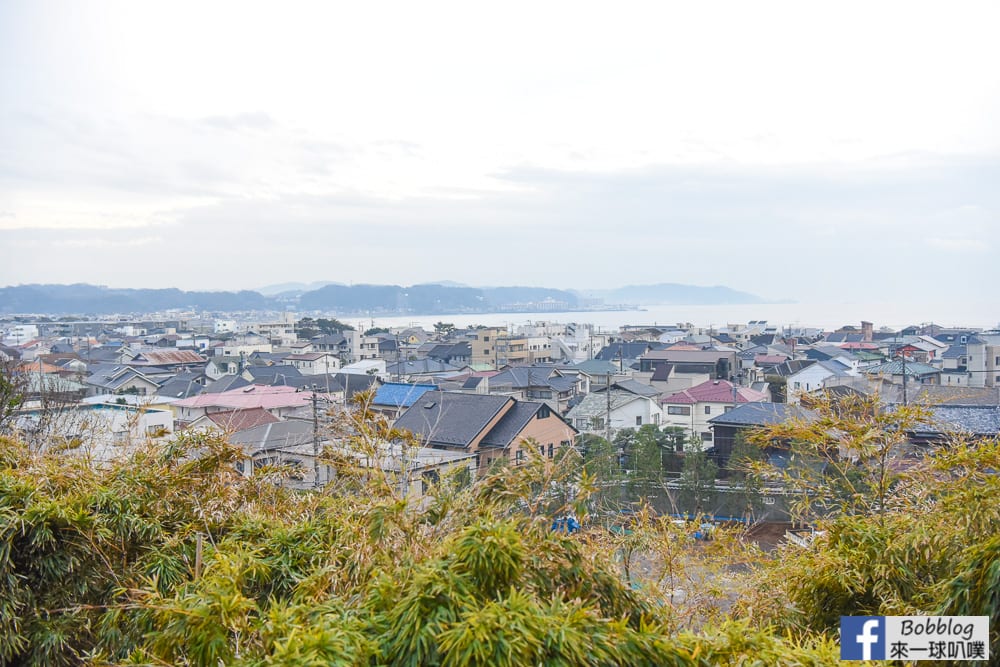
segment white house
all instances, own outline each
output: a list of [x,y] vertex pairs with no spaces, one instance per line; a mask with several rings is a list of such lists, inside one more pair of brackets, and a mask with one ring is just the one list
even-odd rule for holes
[[818,361],[803,368],[797,372],[787,377],[786,395],[788,403],[798,403],[802,394],[807,393],[817,392],[835,384],[840,379],[859,376],[859,372],[845,364],[835,360]]
[[234,320],[215,320],[213,324],[213,333],[218,334],[235,333],[237,329],[237,322]]
[[340,367],[340,361],[337,355],[326,352],[310,352],[302,354],[290,354],[284,357],[282,361],[294,367],[303,375],[315,375],[326,374],[337,371]]
[[769,399],[768,394],[745,387],[736,386],[724,379],[705,382],[662,398],[660,402],[664,411],[663,422],[664,426],[673,426],[687,429],[693,441],[700,441],[703,447],[711,446],[713,442],[713,432],[708,421],[716,416],[724,414],[740,404],[755,402],[763,402]]
[[614,431],[624,428],[635,428],[647,424],[661,424],[662,410],[653,398],[636,394],[622,389],[612,388],[609,397],[606,391],[586,395],[583,400],[567,413],[566,420],[581,432],[605,432],[610,417],[610,428]]

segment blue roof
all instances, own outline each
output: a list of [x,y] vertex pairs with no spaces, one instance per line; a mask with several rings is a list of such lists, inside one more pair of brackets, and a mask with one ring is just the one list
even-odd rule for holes
[[379,387],[373,399],[373,405],[381,405],[397,407],[409,407],[428,391],[436,390],[437,386],[430,384],[386,383]]

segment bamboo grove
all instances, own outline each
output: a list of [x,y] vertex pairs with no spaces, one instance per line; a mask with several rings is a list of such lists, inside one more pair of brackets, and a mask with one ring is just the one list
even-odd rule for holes
[[[66,452],[35,452],[14,438],[0,438],[0,663],[15,665],[782,665],[838,664],[837,621],[840,614],[938,613],[992,615],[991,652],[997,664],[1000,590],[1000,442],[955,442],[928,451],[910,468],[882,467],[873,487],[854,487],[843,510],[809,518],[824,531],[809,548],[787,547],[774,554],[761,553],[737,530],[723,530],[709,543],[694,541],[689,527],[639,508],[616,530],[590,510],[600,483],[572,449],[554,460],[538,457],[474,481],[443,478],[420,504],[402,498],[393,480],[330,457],[338,475],[321,491],[292,491],[278,483],[287,471],[266,468],[247,478],[236,472],[237,451],[220,436],[188,433],[167,446],[150,444],[108,466],[95,467]],[[770,434],[822,453],[825,439],[850,437],[846,427],[863,412],[809,433],[801,424]],[[361,408],[352,432],[359,447],[392,433]],[[893,424],[871,422],[856,442],[884,444]],[[584,526],[572,534],[552,529],[552,517],[573,513]],[[851,479],[863,478],[870,462],[855,457]]]

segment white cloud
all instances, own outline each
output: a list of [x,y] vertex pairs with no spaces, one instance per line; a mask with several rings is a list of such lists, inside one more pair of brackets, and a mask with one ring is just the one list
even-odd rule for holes
[[949,238],[933,237],[926,240],[926,245],[934,249],[954,253],[983,253],[990,251],[990,245],[982,240],[978,239],[964,238]]
[[[981,253],[996,246],[1000,97],[1000,44],[992,33],[1000,18],[1000,4],[969,2],[942,11],[933,3],[681,3],[511,2],[493,6],[462,2],[258,5],[180,2],[159,5],[118,2],[61,6],[31,3],[0,6],[0,240],[38,248],[0,266],[0,282],[89,279],[105,265],[152,282],[185,279],[233,287],[288,280],[509,282],[511,273],[532,283],[569,285],[583,277],[565,266],[585,266],[593,284],[653,281],[724,282],[778,298],[882,281],[938,251]],[[817,270],[902,238],[923,238],[868,269],[867,280],[821,278]],[[120,254],[116,232],[148,240]]]

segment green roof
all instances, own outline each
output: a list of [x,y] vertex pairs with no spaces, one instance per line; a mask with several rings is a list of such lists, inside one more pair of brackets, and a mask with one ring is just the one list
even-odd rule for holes
[[[870,375],[903,375],[904,371],[904,362],[901,360],[894,360],[874,367],[866,369],[865,372]],[[941,370],[932,366],[919,362],[913,362],[907,361],[905,364],[905,374],[908,376],[924,376],[941,372]]]

